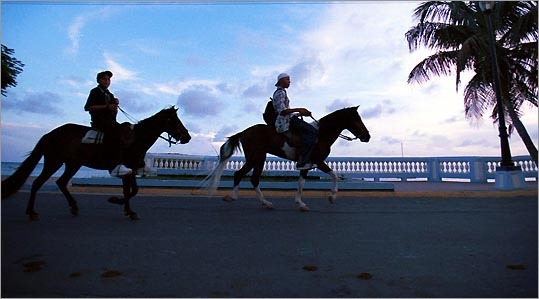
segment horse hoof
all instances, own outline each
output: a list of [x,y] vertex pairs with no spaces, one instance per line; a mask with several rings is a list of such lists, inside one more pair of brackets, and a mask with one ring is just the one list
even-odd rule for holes
[[29,217],[29,218],[31,221],[35,221],[39,220],[39,214],[35,212],[30,212],[28,213],[27,213]]
[[328,199],[331,204],[334,204],[336,200],[336,199],[331,196],[330,195]]
[[131,213],[129,216],[131,220],[140,220],[140,219],[137,213]]
[[300,206],[300,208],[299,208],[301,212],[308,212],[311,210],[306,206]]
[[263,203],[264,207],[265,205],[267,209],[272,210],[274,209],[273,204],[271,202],[270,202]]
[[79,210],[77,209],[71,209],[71,214],[74,216],[78,216],[79,214]]
[[126,199],[116,197],[112,197],[108,199],[108,202],[115,204],[124,205],[126,201],[124,200]]
[[228,202],[232,202],[237,200],[228,195],[227,194],[224,198],[223,196],[223,201]]

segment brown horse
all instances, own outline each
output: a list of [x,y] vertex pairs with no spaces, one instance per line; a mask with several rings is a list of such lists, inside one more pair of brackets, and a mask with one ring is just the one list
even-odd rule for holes
[[[253,169],[251,181],[260,202],[269,208],[273,208],[273,204],[265,199],[259,187],[259,182],[267,153],[290,160],[297,161],[300,150],[296,147],[290,145],[290,143],[297,145],[297,140],[289,141],[283,134],[279,134],[272,128],[263,124],[259,124],[250,127],[245,130],[230,137],[220,148],[220,161],[204,182],[209,190],[215,190],[219,184],[221,176],[227,162],[237,149],[242,145],[245,156],[245,164],[239,170],[234,173],[234,184],[232,194],[225,197],[224,201],[235,201],[238,197],[238,191],[240,182],[243,176]],[[363,123],[357,111],[358,107],[340,109],[312,123],[318,128],[319,136],[312,152],[311,161],[316,164],[318,169],[330,175],[333,185],[329,199],[332,203],[336,200],[337,188],[337,176],[324,161],[328,157],[333,143],[340,137],[343,130],[348,130],[364,143],[370,140],[369,132]],[[308,170],[301,170],[295,200],[301,211],[309,211],[307,205],[301,200],[301,196]]]
[[[34,208],[36,194],[40,187],[65,163],[65,171],[56,182],[57,185],[66,198],[71,208],[71,213],[77,216],[79,210],[76,201],[67,189],[68,182],[74,176],[81,166],[85,166],[96,169],[111,169],[110,161],[106,161],[106,147],[101,144],[84,144],[80,142],[91,127],[75,124],[65,124],[42,136],[30,154],[13,174],[1,182],[3,200],[19,190],[42,157],[44,157],[44,164],[42,172],[33,182],[26,212],[30,219],[36,220],[40,217]],[[153,145],[164,131],[182,144],[188,143],[191,138],[188,131],[177,116],[177,108],[171,107],[162,110],[156,114],[134,125],[132,142],[124,150],[124,164],[131,169],[135,170],[144,166],[144,157],[148,149]],[[109,201],[115,203],[124,204],[124,213],[132,219],[138,219],[137,214],[131,210],[129,200],[138,193],[135,173],[122,178],[124,198],[111,197]],[[170,136],[168,141],[172,143]]]

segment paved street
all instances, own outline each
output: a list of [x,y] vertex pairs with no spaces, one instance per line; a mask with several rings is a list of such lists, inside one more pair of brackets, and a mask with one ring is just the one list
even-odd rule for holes
[[120,206],[109,204],[103,194],[77,193],[81,216],[71,217],[65,199],[57,192],[39,193],[36,208],[42,219],[31,223],[24,214],[28,191],[23,191],[2,202],[2,297],[315,297],[537,297],[537,269],[538,219],[537,194],[507,197],[398,197],[391,194],[374,197],[343,197],[333,206],[323,197],[306,197],[305,202],[312,208],[310,213],[301,213],[295,207],[291,196],[271,198],[276,210],[266,210],[253,198],[245,198],[233,203],[226,203],[215,197],[180,195],[140,195],[133,200],[133,207],[142,220],[132,221],[124,217]]

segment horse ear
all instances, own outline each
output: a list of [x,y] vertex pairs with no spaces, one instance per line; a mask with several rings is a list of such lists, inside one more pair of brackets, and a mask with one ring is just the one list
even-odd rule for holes
[[359,104],[358,106],[356,106],[354,107],[356,111],[357,111],[360,106]]

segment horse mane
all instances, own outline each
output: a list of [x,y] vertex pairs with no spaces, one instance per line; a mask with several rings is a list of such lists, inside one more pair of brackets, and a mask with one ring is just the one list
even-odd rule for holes
[[327,121],[332,122],[340,120],[344,117],[343,116],[347,115],[350,113],[356,112],[357,107],[347,107],[335,111],[325,116],[320,119],[320,122],[325,122]]
[[147,123],[151,122],[155,119],[158,119],[160,115],[170,110],[175,109],[175,106],[173,105],[168,105],[168,106],[164,108],[158,112],[153,115],[138,122],[138,125],[142,124],[143,125]]

